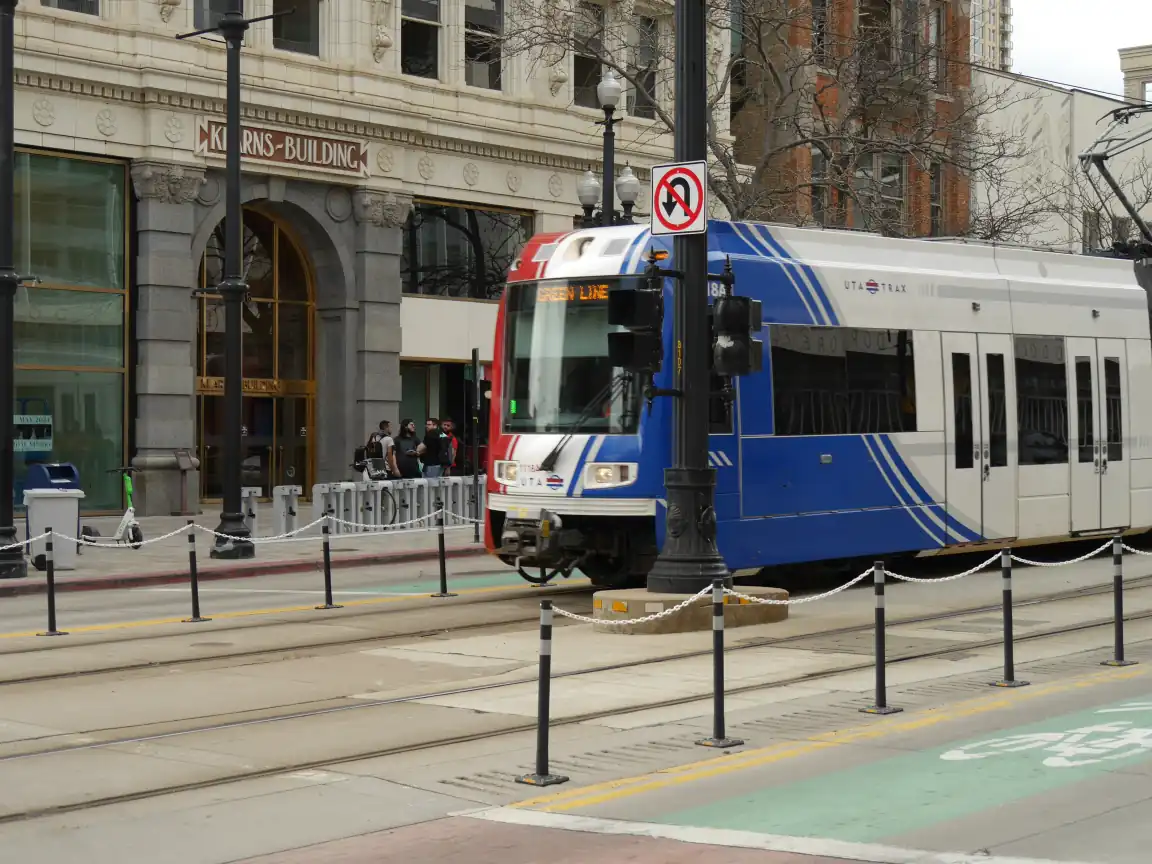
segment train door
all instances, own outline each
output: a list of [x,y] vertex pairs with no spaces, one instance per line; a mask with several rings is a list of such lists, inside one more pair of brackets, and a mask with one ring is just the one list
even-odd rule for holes
[[1016,453],[1009,445],[1008,430],[1015,424],[1015,394],[1010,370],[1011,341],[1009,336],[942,333],[942,344],[945,375],[946,503],[949,520],[990,539],[1013,537],[1016,532]]
[[1127,375],[1126,352],[1123,340],[1082,338],[1068,338],[1068,358],[1075,416],[1072,429],[1073,445],[1070,449],[1072,532],[1083,532],[1127,527],[1130,521],[1130,471],[1124,431],[1127,423]]

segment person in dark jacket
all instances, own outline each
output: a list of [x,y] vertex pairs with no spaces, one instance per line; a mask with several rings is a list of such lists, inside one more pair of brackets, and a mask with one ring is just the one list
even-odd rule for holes
[[426,432],[422,443],[419,448],[420,458],[423,465],[423,476],[427,479],[437,478],[443,476],[444,458],[450,451],[450,442],[441,428],[438,418],[427,418],[426,423]]
[[416,425],[412,419],[403,419],[399,433],[394,442],[395,461],[401,478],[406,479],[418,479],[420,475],[420,467],[418,457],[418,448],[420,444],[416,436]]

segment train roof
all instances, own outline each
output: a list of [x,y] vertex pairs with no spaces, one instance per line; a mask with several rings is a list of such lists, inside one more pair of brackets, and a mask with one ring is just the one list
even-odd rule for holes
[[[830,326],[880,327],[1051,335],[1076,335],[1149,339],[1148,301],[1132,261],[960,241],[888,238],[861,232],[772,225],[764,223],[711,221],[708,228],[709,257],[714,263],[731,257],[737,280],[735,291],[762,300],[765,321]],[[671,238],[652,236],[645,225],[629,225],[533,237],[510,276],[512,282],[528,279],[574,278],[642,272],[649,248],[672,250]]]

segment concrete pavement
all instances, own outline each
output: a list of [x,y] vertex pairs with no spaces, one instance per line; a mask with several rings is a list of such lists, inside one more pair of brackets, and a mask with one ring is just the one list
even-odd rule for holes
[[[100,546],[84,546],[73,570],[58,570],[56,575],[57,591],[62,592],[174,584],[188,580],[188,540],[184,532],[157,543],[157,539],[187,526],[187,517],[152,517],[140,519],[146,543],[137,550],[127,546],[109,548],[119,519],[111,517],[83,518],[82,523],[98,529],[103,537],[94,539]],[[244,561],[223,561],[211,559],[209,553],[214,537],[203,531],[196,532],[199,575],[205,581],[318,570],[322,562],[322,543],[317,529],[288,541],[258,542],[256,559]],[[433,560],[438,557],[438,542],[435,530],[406,530],[331,536],[332,562],[334,568]],[[446,550],[449,557],[486,555],[484,547],[474,541],[474,530],[468,525],[457,525],[446,528]],[[46,592],[45,574],[30,568],[26,579],[0,580],[0,598]],[[261,505],[257,538],[268,538],[276,531],[269,505]],[[214,529],[218,520],[215,514],[202,514],[194,519],[203,528]],[[26,536],[23,523],[17,525],[18,537]],[[308,522],[302,513],[301,526]]]

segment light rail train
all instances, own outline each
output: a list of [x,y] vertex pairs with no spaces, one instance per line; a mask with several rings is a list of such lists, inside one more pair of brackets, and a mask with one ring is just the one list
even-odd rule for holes
[[[715,221],[708,226],[709,271],[717,274],[730,259],[737,293],[762,301],[764,369],[734,381],[734,400],[711,399],[709,461],[716,470],[717,541],[729,568],[736,572],[813,561],[852,562],[1048,542],[1152,527],[1152,368],[1146,270],[1130,261],[961,242],[889,239],[861,233]],[[672,400],[660,396],[648,407],[637,385],[608,360],[608,293],[622,277],[642,273],[651,249],[672,253],[672,243],[639,225],[534,236],[512,268],[499,311],[491,386],[490,451],[485,528],[488,549],[533,582],[580,570],[599,586],[641,585],[662,543],[665,524],[663,474],[671,459]],[[664,359],[654,385],[672,387],[672,280],[665,280]]]

